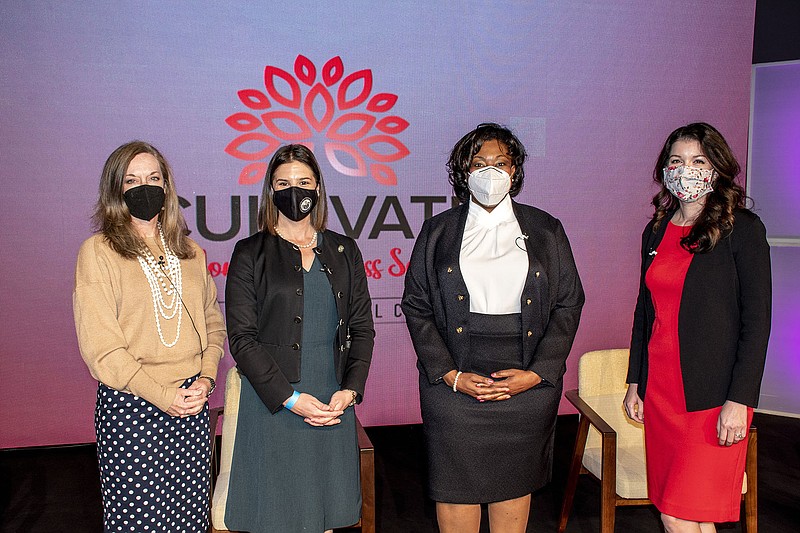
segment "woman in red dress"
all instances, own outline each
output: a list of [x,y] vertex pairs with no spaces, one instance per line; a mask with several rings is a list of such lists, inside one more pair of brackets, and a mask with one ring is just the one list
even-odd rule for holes
[[702,122],[678,128],[668,137],[657,160],[653,178],[661,187],[654,199],[655,214],[642,235],[642,263],[640,289],[635,312],[628,375],[629,388],[623,404],[630,419],[644,423],[649,497],[660,512],[667,532],[716,532],[714,522],[738,521],[748,435],[753,409],[757,404],[770,328],[771,302],[771,278],[769,249],[763,222],[745,207],[745,191],[735,181],[740,169],[726,141],[716,129]]

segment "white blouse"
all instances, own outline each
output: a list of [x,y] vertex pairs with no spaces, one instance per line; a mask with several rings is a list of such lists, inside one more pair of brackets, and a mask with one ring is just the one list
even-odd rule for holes
[[461,270],[470,298],[470,311],[475,313],[501,315],[521,312],[521,297],[528,269],[528,258],[525,248],[527,244],[514,213],[510,196],[507,195],[490,213],[470,199],[469,208],[460,253],[460,262]]

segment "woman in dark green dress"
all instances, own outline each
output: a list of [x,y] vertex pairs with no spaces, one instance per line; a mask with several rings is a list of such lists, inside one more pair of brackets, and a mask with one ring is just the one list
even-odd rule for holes
[[231,351],[241,375],[242,383],[224,524],[232,530],[255,532],[328,531],[358,522],[361,508],[358,447],[353,406],[362,399],[373,347],[374,333],[370,300],[362,257],[354,240],[326,229],[327,202],[320,169],[311,151],[300,144],[280,147],[269,164],[259,212],[259,233],[237,242],[229,268],[226,289],[226,311]]

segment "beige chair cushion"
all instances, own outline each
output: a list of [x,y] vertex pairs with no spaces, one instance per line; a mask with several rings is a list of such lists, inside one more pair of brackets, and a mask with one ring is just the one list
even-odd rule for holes
[[[631,499],[640,499],[647,498],[646,462],[643,425],[630,420],[624,411],[623,402],[627,387],[626,380],[629,352],[626,348],[588,352],[579,360],[579,395],[588,404],[617,432],[617,468],[616,491],[620,497]],[[602,473],[602,443],[600,431],[590,425],[582,465],[599,479]],[[745,475],[742,492],[746,493],[747,476]]]
[[[617,454],[616,491],[618,495],[624,498],[638,499],[647,498],[646,468],[643,430],[642,425],[634,422],[627,418],[622,405],[624,393],[582,397],[617,433]],[[601,478],[602,468],[601,433],[591,425],[583,458],[583,466],[597,477]]]
[[241,378],[237,368],[232,366],[227,375],[225,393],[225,399],[222,432],[222,440],[220,452],[220,468],[216,483],[212,501],[211,516],[213,527],[218,530],[228,530],[224,521],[234,445],[238,418],[239,402],[241,387]]

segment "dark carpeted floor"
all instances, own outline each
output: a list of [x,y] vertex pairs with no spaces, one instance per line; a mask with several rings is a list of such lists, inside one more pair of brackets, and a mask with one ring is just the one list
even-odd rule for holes
[[[49,532],[102,532],[99,482],[94,445],[77,446],[0,451],[0,532],[28,533]],[[425,474],[425,458],[420,425],[366,428],[376,450],[377,517],[379,533],[424,533],[437,531],[433,503],[424,496]],[[800,532],[800,420],[757,413],[754,419],[759,435],[759,528],[762,533]],[[553,482],[534,495],[528,532],[555,531],[567,467],[577,427],[577,415],[559,416],[556,440],[556,452]],[[599,532],[599,484],[583,475],[577,491],[567,532]],[[662,531],[655,508],[650,507],[627,507],[617,509],[617,532],[657,533]],[[719,526],[720,533],[731,533],[743,531],[739,524],[724,524]],[[488,532],[488,524],[484,523],[482,531]]]

